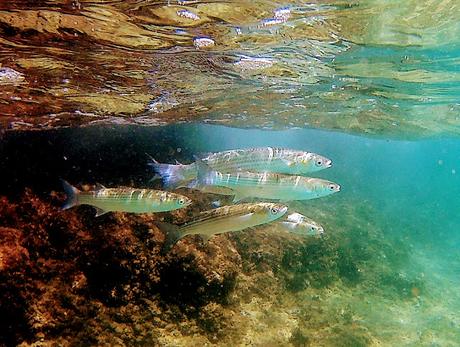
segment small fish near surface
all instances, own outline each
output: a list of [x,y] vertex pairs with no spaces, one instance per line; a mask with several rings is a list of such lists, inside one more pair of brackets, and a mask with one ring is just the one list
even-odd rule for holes
[[109,212],[116,211],[120,212],[141,213],[164,212],[179,209],[187,206],[191,204],[192,200],[185,196],[178,194],[164,191],[147,189],[125,188],[107,188],[98,184],[95,190],[89,191],[81,191],[63,180],[62,182],[68,199],[63,207],[64,210],[78,205],[90,205],[96,208],[97,212],[96,217]]
[[[231,150],[220,152],[210,154],[200,159],[214,170],[223,173],[230,173],[240,171],[263,172],[271,172],[292,175],[303,175],[332,167],[332,161],[325,157],[315,153],[290,149],[269,147]],[[161,176],[166,187],[171,188],[188,185],[187,183],[197,178],[197,170],[196,163],[192,163],[188,165],[179,164],[175,165],[159,163],[152,158],[151,167]]]
[[324,228],[318,223],[302,214],[296,212],[288,215],[286,219],[277,223],[279,225],[285,230],[291,233],[303,236],[322,236],[324,233]]
[[163,248],[163,252],[169,251],[178,240],[188,235],[200,235],[205,242],[214,235],[227,232],[238,231],[248,228],[272,222],[282,217],[287,211],[287,206],[276,203],[253,203],[249,204],[231,205],[217,208],[209,211],[201,212],[197,218],[181,226],[164,223],[158,223],[159,227],[166,232],[166,239]]
[[[227,192],[223,191],[223,195],[234,195],[234,202],[247,198],[259,198],[285,201],[302,200],[308,200],[323,197],[340,191],[340,185],[323,179],[298,176],[293,176],[267,172],[261,173],[256,173],[245,171],[233,173],[223,173],[213,170],[203,162],[196,162],[198,169],[198,178],[190,183],[188,187],[210,192],[210,187],[231,189]],[[217,189],[214,191],[219,194]]]

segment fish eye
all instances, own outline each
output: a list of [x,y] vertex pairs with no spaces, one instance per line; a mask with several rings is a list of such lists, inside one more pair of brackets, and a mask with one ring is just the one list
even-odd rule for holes
[[279,210],[279,208],[274,207],[272,208],[271,209],[271,213],[273,214],[277,214]]
[[178,201],[179,204],[181,205],[185,204],[185,199],[184,198],[180,198]]
[[316,162],[316,166],[322,166],[323,162],[321,159],[318,159]]
[[335,185],[331,184],[329,187],[329,188],[331,191],[335,190]]

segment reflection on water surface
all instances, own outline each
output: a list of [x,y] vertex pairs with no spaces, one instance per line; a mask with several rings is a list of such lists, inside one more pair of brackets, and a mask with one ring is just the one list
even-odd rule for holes
[[181,121],[197,120],[246,127],[286,128],[295,127],[321,127],[360,133],[413,136],[420,136],[441,133],[458,133],[459,129],[458,63],[459,59],[460,5],[455,1],[432,2],[408,1],[401,4],[390,1],[323,1],[319,2],[241,1],[223,2],[177,1],[21,1],[0,3],[0,110],[3,128],[44,128],[105,122],[158,125]]

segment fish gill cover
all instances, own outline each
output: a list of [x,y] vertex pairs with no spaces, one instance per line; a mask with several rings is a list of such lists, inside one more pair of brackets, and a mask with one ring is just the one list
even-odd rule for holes
[[[2,177],[0,188],[0,346],[64,345],[194,346],[457,346],[460,339],[459,275],[460,185],[458,179],[459,80],[458,69],[460,26],[458,1],[290,1],[210,1],[31,1],[0,2],[0,158]],[[169,212],[141,214],[116,211],[96,217],[92,206],[79,206],[62,212],[66,197],[59,179],[66,179],[84,192],[99,191],[97,183],[138,193],[140,188],[166,190],[154,176],[147,153],[160,163],[192,165],[200,153],[250,148],[283,147],[318,153],[334,160],[333,168],[310,175],[341,184],[340,193],[314,200],[289,202],[286,217],[255,229],[214,235],[207,243],[199,236],[185,236],[165,255],[163,223],[182,225],[194,220],[203,211],[233,204],[234,197],[181,187],[172,191],[192,199],[192,205]],[[300,217],[324,231],[310,234],[297,221]],[[281,224],[294,217],[294,225]]]

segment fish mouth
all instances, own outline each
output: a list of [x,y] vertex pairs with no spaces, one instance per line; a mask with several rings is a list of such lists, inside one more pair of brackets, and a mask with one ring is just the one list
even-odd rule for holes
[[282,214],[281,216],[282,216],[287,212],[288,208],[287,206],[284,206],[280,209]]
[[332,167],[332,160],[328,160],[327,162],[326,160],[325,167],[328,168]]

